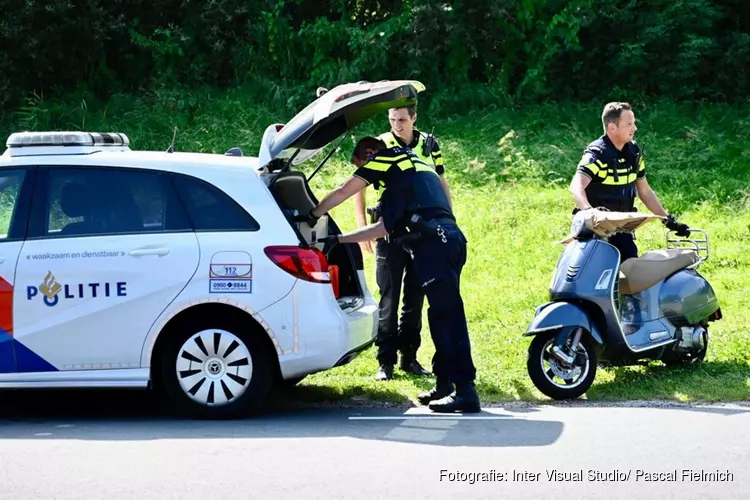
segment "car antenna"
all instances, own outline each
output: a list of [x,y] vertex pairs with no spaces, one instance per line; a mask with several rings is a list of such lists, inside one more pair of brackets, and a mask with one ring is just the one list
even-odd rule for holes
[[173,153],[174,151],[174,144],[176,136],[177,131],[177,127],[175,125],[173,133],[173,137],[171,143],[167,149],[166,152],[169,153]]

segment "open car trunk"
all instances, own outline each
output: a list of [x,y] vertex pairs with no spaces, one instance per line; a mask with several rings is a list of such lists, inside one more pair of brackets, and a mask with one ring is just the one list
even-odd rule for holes
[[[303,173],[296,171],[277,172],[267,175],[269,182],[269,189],[297,233],[301,244],[313,246],[323,251],[323,244],[316,241],[330,234],[341,234],[341,231],[330,216],[323,215],[313,229],[307,222],[297,220],[306,214],[317,205],[318,201],[312,192]],[[342,309],[357,307],[363,298],[364,293],[358,272],[364,269],[361,250],[358,244],[343,244],[335,246],[327,256],[329,266],[336,266],[338,270],[338,303]],[[332,281],[337,277],[332,274]]]
[[[258,160],[259,175],[266,180],[269,189],[300,239],[301,244],[314,246],[321,250],[323,245],[316,241],[332,234],[341,234],[339,228],[329,215],[322,216],[313,229],[301,218],[318,204],[304,174],[292,169],[292,165],[298,165],[310,159],[339,137],[342,142],[347,132],[373,116],[386,114],[388,109],[416,105],[418,93],[424,90],[424,85],[415,80],[395,80],[397,81],[361,82],[340,85],[328,91],[317,93],[318,98],[286,123],[269,125],[263,135]],[[329,265],[338,268],[338,300],[342,309],[357,307],[364,297],[365,288],[361,282],[359,272],[363,270],[362,254],[358,244],[338,244],[327,256]],[[311,177],[323,167],[341,142],[328,153]]]

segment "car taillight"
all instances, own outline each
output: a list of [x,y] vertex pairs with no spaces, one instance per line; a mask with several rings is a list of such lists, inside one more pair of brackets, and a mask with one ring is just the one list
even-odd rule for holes
[[304,248],[293,246],[271,246],[264,249],[265,253],[277,266],[296,277],[303,280],[319,283],[331,283],[327,259],[324,254],[316,248]]

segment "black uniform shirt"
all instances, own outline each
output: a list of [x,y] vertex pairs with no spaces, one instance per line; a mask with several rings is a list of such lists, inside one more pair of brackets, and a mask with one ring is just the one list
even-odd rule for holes
[[595,207],[602,206],[614,211],[633,211],[636,193],[635,184],[636,180],[646,177],[646,171],[642,153],[635,140],[625,144],[622,150],[618,150],[608,137],[604,135],[587,146],[577,167],[577,171],[591,179],[591,183],[587,186],[586,193],[590,204]]
[[379,201],[378,206],[386,228],[389,233],[410,213],[419,213],[426,218],[441,216],[452,217],[452,212],[438,175],[433,167],[425,163],[409,148],[394,147],[381,150],[371,156],[368,162],[356,170],[353,175],[376,187],[381,186],[385,189]]
[[422,161],[410,148],[392,147],[393,148],[383,149],[372,155],[367,163],[361,167],[357,169],[353,175],[362,179],[368,184],[372,184],[376,188],[380,187],[387,188],[389,184],[393,182],[393,177],[400,172],[411,168],[415,168],[420,171],[427,170],[434,173],[435,170]]

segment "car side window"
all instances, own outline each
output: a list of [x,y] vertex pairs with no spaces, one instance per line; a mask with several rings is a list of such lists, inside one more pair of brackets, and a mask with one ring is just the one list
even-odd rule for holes
[[82,168],[54,168],[49,170],[46,214],[47,218],[43,236],[63,236],[106,235],[190,230],[189,223],[165,175],[160,172],[136,169],[86,167]]
[[257,221],[238,204],[225,193],[209,183],[190,176],[179,174],[171,174],[172,179],[195,231],[257,231],[260,227]]
[[17,212],[21,190],[26,172],[25,168],[24,169],[0,170],[0,242],[9,239],[9,234],[13,219]]

